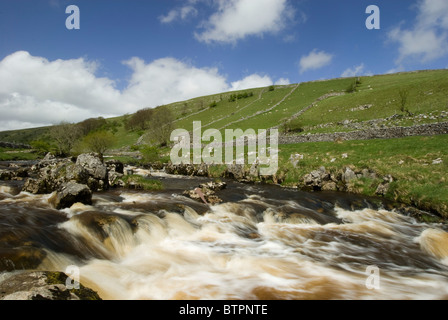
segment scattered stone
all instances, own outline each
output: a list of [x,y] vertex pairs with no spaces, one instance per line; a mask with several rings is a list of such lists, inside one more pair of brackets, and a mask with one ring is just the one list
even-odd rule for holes
[[82,154],[78,156],[76,163],[77,166],[81,166],[83,168],[87,170],[87,171],[93,178],[104,181],[107,177],[107,167],[103,163],[101,160],[99,155],[94,153],[89,153],[87,154]]
[[432,163],[433,165],[442,164],[443,162],[444,161],[440,158],[433,160]]
[[234,164],[230,164],[232,165],[227,165],[227,169],[225,175],[228,178],[239,180],[243,180],[245,178],[245,174],[244,165]]
[[89,288],[85,287],[81,283],[76,283],[65,274],[60,272],[38,271],[26,271],[24,272],[12,275],[0,282],[0,300],[102,300],[98,293]]
[[92,204],[92,192],[88,186],[71,181],[70,182],[63,184],[59,190],[48,200],[56,209],[61,209],[70,207],[74,204],[79,202],[88,205]]
[[224,182],[209,182],[205,184],[201,184],[196,188],[192,190],[187,190],[183,192],[183,196],[184,195],[194,200],[208,204],[212,205],[224,202],[216,195],[216,191],[222,190],[226,188],[227,184]]
[[296,168],[297,164],[302,160],[304,159],[304,155],[300,154],[292,154],[289,159],[293,166]]
[[351,169],[347,167],[346,167],[342,177],[342,181],[346,183],[351,181],[352,180],[357,179],[357,177],[354,171]]

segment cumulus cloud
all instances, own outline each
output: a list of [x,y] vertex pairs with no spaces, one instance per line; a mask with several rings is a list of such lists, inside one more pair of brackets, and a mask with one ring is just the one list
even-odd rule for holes
[[416,20],[412,28],[408,29],[403,29],[401,25],[394,28],[388,33],[388,40],[398,44],[399,55],[396,62],[399,65],[403,63],[408,59],[415,59],[423,63],[437,59],[448,54],[448,2],[445,0],[420,0],[417,5],[417,15]]
[[0,111],[2,115],[0,122],[1,128],[8,128],[18,121],[23,123],[48,124],[55,123],[66,120],[79,119],[79,120],[100,115],[111,115],[120,111],[121,105],[117,102],[120,97],[120,92],[114,88],[114,82],[106,78],[99,78],[94,75],[97,68],[97,64],[80,59],[70,60],[57,60],[51,62],[44,58],[31,56],[28,52],[20,51],[7,56],[0,63]]
[[288,85],[290,84],[290,80],[286,78],[282,78],[278,79],[275,83],[275,85]]
[[218,69],[214,68],[198,68],[186,63],[173,58],[166,58],[158,59],[148,64],[141,59],[136,57],[124,62],[134,71],[128,87],[123,91],[123,99],[137,105],[146,106],[153,106],[171,103],[177,101],[189,99],[199,96],[222,92],[228,89],[228,85],[225,77],[219,74]]
[[287,0],[217,0],[218,5],[218,9],[202,26],[204,30],[200,33],[194,34],[197,40],[208,43],[214,42],[227,43],[234,43],[249,36],[261,36],[266,33],[275,33],[285,28],[286,24],[292,20],[294,15],[294,10],[288,5]]
[[309,70],[312,70],[319,69],[330,64],[333,58],[333,55],[325,52],[323,51],[317,51],[317,49],[312,50],[308,55],[304,56],[302,56],[299,63],[300,71],[301,74]]
[[159,19],[162,23],[166,24],[181,20],[186,20],[187,18],[197,16],[198,12],[194,5],[197,1],[198,0],[189,0],[184,6],[175,8],[169,11],[168,14],[159,17]]
[[[82,59],[48,61],[46,58],[32,56],[28,52],[18,51],[0,60],[0,91],[0,130],[16,129],[56,124],[62,121],[77,122],[93,117],[112,117],[134,112],[145,107],[151,107],[189,99],[200,96],[235,90],[273,85],[273,81],[269,76],[254,74],[247,76],[241,80],[231,82],[215,68],[199,68],[189,63],[172,58],[161,58],[148,63],[137,57],[122,62],[132,70],[132,75],[126,88],[121,91],[115,88],[115,84],[111,79],[98,77],[95,73],[99,67],[97,63]],[[279,79],[276,83],[288,83],[288,79]]]
[[268,76],[261,76],[257,74],[253,74],[253,75],[248,76],[241,80],[237,81],[231,83],[231,87],[230,91],[242,90],[251,88],[264,87],[272,85],[273,83],[272,79]]
[[368,76],[372,75],[372,73],[368,71],[365,71],[365,67],[364,63],[361,63],[361,64],[352,68],[349,68],[344,71],[341,75],[341,77],[348,77],[363,76]]

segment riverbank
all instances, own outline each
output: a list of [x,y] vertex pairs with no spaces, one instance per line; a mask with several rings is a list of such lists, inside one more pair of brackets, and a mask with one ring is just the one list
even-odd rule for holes
[[198,166],[185,166],[168,171],[184,175],[205,175],[213,178],[232,177],[240,181],[272,183],[287,187],[310,191],[316,191],[325,190],[359,194],[367,196],[377,196],[409,207],[413,207],[446,220],[448,216],[448,153],[445,147],[448,143],[448,135],[435,135],[431,136],[418,136],[388,139],[355,140],[351,141],[332,141],[286,144],[279,145],[279,169],[275,175],[267,177],[258,177],[258,167],[247,165],[243,167],[220,165],[208,167],[204,165]]

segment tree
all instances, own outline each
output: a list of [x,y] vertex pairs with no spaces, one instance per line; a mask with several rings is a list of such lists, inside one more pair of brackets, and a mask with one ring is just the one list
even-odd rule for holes
[[78,126],[67,122],[62,122],[58,125],[53,126],[50,130],[50,135],[55,142],[58,149],[58,154],[62,156],[69,155],[73,147],[82,136],[82,132]]
[[154,114],[150,122],[149,137],[152,142],[161,146],[165,146],[169,143],[172,130],[173,126],[174,117],[172,113],[168,107],[164,106],[160,106],[154,110]]
[[88,135],[83,139],[83,143],[85,146],[89,151],[97,153],[101,156],[112,146],[114,142],[114,138],[113,134],[107,131],[95,131],[97,132],[93,132]]
[[93,118],[87,119],[77,124],[81,131],[83,136],[87,135],[93,131],[98,130],[102,127],[106,125],[107,121],[102,117],[98,117],[100,118]]
[[407,106],[409,91],[406,89],[400,89],[399,92],[399,103],[400,111],[404,113],[406,113],[410,116],[412,116],[412,114],[409,110]]
[[149,125],[154,113],[154,110],[150,108],[145,108],[138,111],[129,118],[125,126],[127,130],[131,131],[134,130],[144,130],[148,129]]

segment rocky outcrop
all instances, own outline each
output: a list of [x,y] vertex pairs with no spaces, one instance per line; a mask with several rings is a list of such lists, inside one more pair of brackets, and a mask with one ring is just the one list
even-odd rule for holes
[[[271,181],[275,184],[281,184],[284,180],[285,176],[285,172],[279,172],[273,175],[265,176],[260,175],[259,165],[255,163],[250,166],[237,164],[230,164],[225,166],[219,165],[219,166],[203,164],[198,165],[188,164],[183,164],[175,165],[169,162],[165,167],[165,172],[169,174],[185,175],[190,176],[199,176],[213,178],[226,178],[235,180],[241,182],[253,182],[260,181],[262,182]],[[213,170],[214,168],[218,168],[217,170]]]
[[61,209],[71,207],[74,203],[92,204],[92,192],[87,185],[79,184],[73,181],[68,182],[63,184],[57,192],[49,199],[49,203],[50,203],[57,209]]
[[224,202],[217,196],[216,191],[222,190],[226,188],[227,184],[224,182],[209,182],[204,184],[201,184],[196,188],[192,190],[186,190],[183,194],[188,197],[199,202],[203,202],[203,203],[212,205]]
[[91,204],[92,192],[102,191],[115,186],[123,186],[123,164],[119,161],[114,160],[104,163],[99,155],[92,153],[79,155],[76,159],[69,158],[58,159],[48,153],[44,159],[31,167],[32,177],[27,179],[22,188],[23,191],[35,194],[48,194],[56,192],[50,199],[50,202],[58,209],[69,207],[74,203],[79,202],[86,204]]
[[27,271],[25,272],[12,274],[0,283],[0,300],[102,300],[99,295],[95,291],[80,284],[75,285],[72,279],[62,272],[35,271]]
[[119,180],[123,174],[123,164],[118,161],[113,161],[108,164],[104,164],[98,154],[92,153],[87,154],[82,154],[75,159],[68,158],[64,159],[57,159],[48,154],[44,159],[32,167],[31,170],[34,173],[32,178],[27,179],[22,190],[28,192],[35,194],[42,194],[51,193],[60,189],[61,186],[71,181],[88,186],[92,192],[105,190],[112,186],[119,184]]
[[[323,166],[316,170],[315,170],[303,177],[303,182],[298,184],[305,190],[318,191],[337,191],[352,192],[361,179],[367,179],[371,181],[376,181],[381,179],[376,172],[368,169],[359,169],[351,167],[345,167],[336,171],[329,171]],[[376,194],[383,196],[388,192],[390,184],[395,180],[391,175],[387,175],[382,178],[382,182],[378,184]]]

